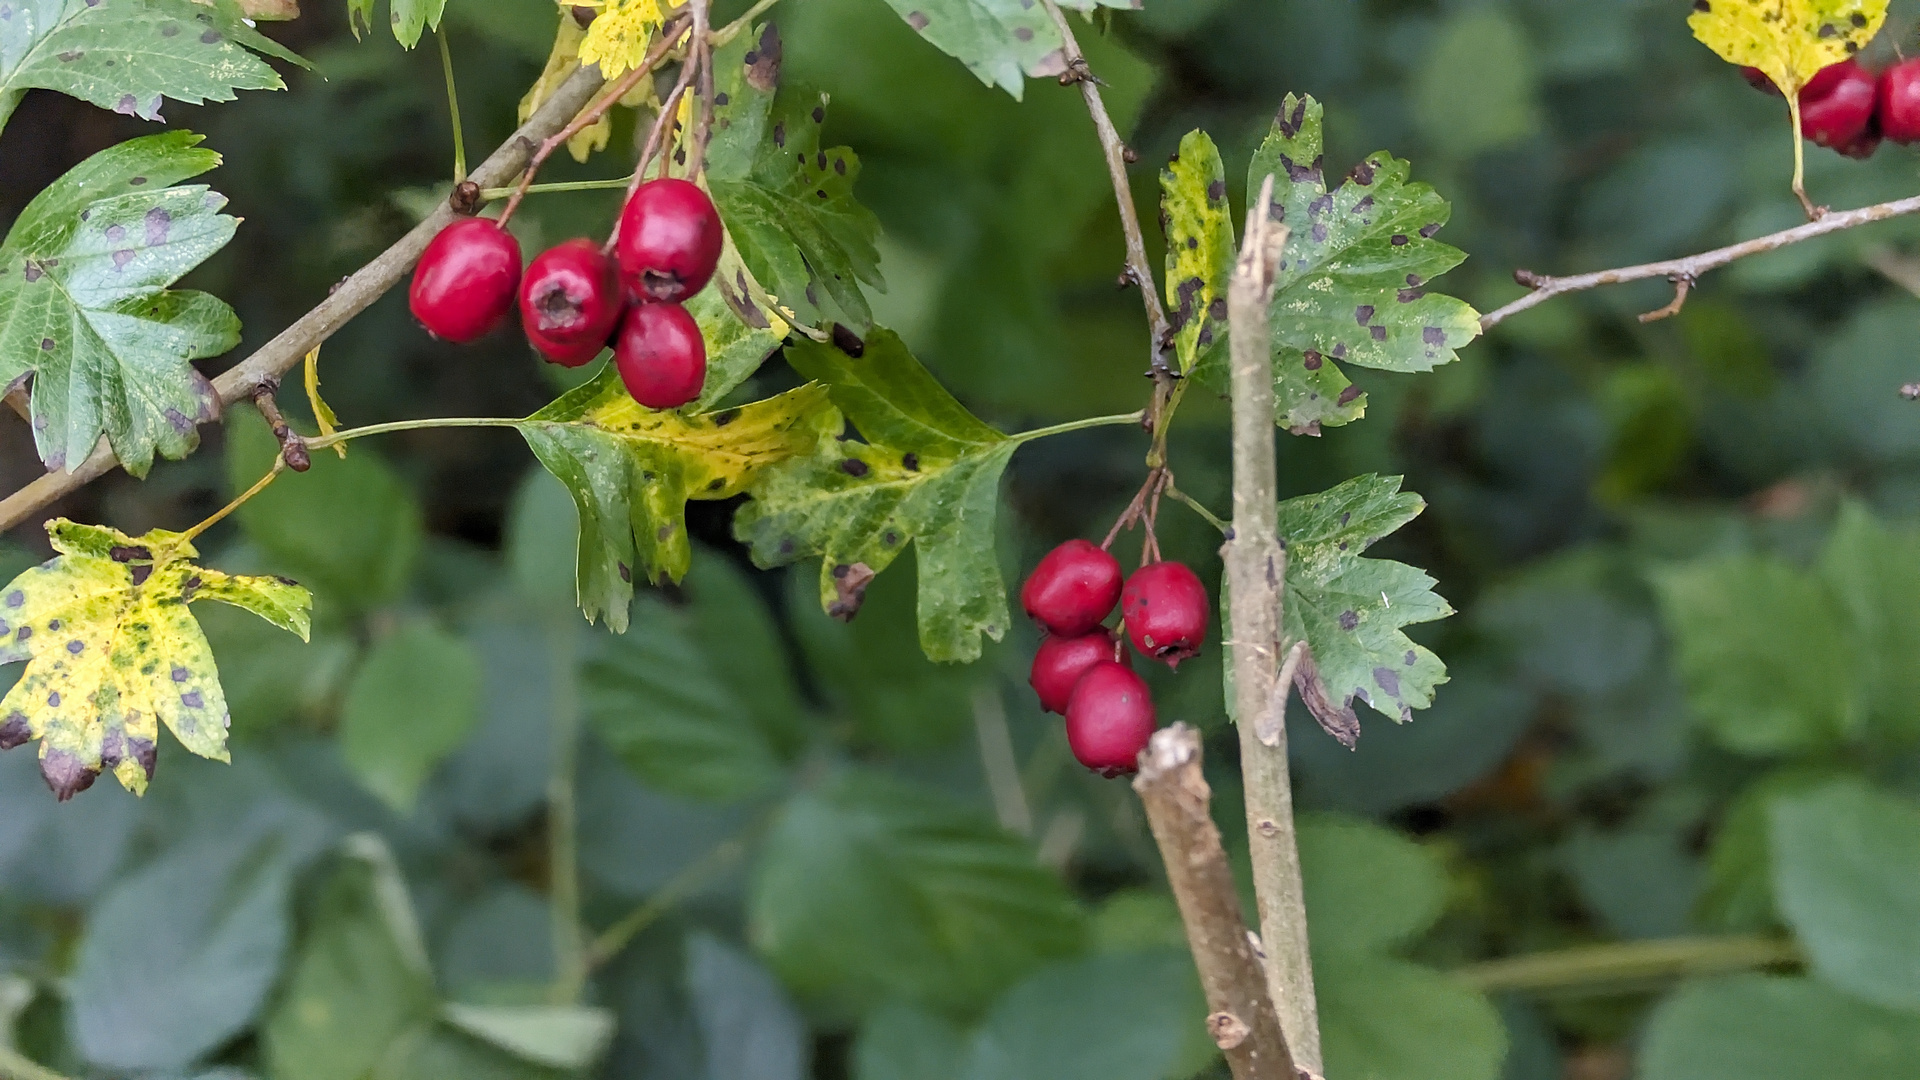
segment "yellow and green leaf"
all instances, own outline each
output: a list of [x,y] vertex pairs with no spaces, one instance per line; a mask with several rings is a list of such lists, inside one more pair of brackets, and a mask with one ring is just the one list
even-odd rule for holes
[[106,528],[56,519],[47,525],[56,558],[20,574],[0,594],[0,663],[28,661],[24,674],[0,704],[0,748],[9,749],[37,737],[43,776],[61,801],[89,787],[102,771],[111,771],[130,792],[143,793],[154,769],[159,724],[164,722],[187,750],[225,762],[228,711],[212,652],[188,604],[208,598],[242,608],[307,639],[311,600],[308,590],[287,579],[230,575],[196,566],[197,552],[182,534],[156,530],[137,538]]
[[1853,56],[1877,34],[1887,14],[1886,0],[1700,0],[1687,20],[1696,38],[1728,62],[1760,69],[1786,94],[1797,93],[1817,71]]
[[1166,237],[1165,294],[1180,371],[1188,374],[1199,360],[1226,332],[1226,291],[1235,256],[1233,228],[1227,198],[1224,167],[1215,144],[1204,131],[1195,130],[1183,137],[1177,154],[1161,174],[1163,231]]

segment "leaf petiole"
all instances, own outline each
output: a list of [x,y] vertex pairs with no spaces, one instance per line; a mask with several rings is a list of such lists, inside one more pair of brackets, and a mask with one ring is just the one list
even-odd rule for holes
[[[527,187],[525,194],[534,194],[623,189],[631,183],[634,174],[611,179],[534,184]],[[494,201],[512,196],[518,189],[512,186],[483,189],[480,196],[483,201]]]
[[247,490],[210,516],[182,533],[178,542],[184,546],[232,513],[272,483],[286,467],[284,456],[276,456],[273,467]]
[[1163,493],[1172,497],[1187,506],[1220,532],[1224,537],[1232,531],[1230,525],[1210,512],[1206,507],[1169,482],[1162,489]]
[[1144,418],[1144,409],[1132,413],[1088,418],[1037,429],[1009,436],[1010,440],[1016,443],[1024,443],[1051,436],[1098,427],[1137,424]]
[[436,33],[448,98],[454,145],[454,181],[457,186],[466,181],[468,175],[463,133],[455,79],[446,29],[443,25],[436,29]]
[[306,440],[307,447],[311,450],[322,449],[367,436],[412,430],[471,427],[518,427],[525,423],[524,419],[502,418],[443,417],[398,421],[352,428]]

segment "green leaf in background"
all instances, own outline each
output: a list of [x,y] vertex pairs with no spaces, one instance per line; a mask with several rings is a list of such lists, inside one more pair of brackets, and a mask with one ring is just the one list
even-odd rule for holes
[[1029,846],[980,815],[928,792],[873,773],[850,771],[791,800],[772,827],[750,894],[748,920],[753,941],[800,1000],[825,1015],[853,1019],[888,1001],[902,999],[954,1011],[980,1007],[1044,961],[1077,953],[1084,941],[1084,917],[1058,878],[1038,864]]
[[1379,826],[1335,815],[1303,815],[1297,836],[1302,864],[1312,869],[1303,879],[1314,951],[1330,953],[1380,952],[1406,945],[1436,922],[1445,907],[1446,880],[1439,859],[1429,850]]
[[[923,368],[893,332],[877,327],[865,342],[838,334],[833,346],[798,340],[786,350],[789,363],[803,375],[826,385],[836,408],[814,414],[816,452],[762,473],[751,489],[752,499],[735,517],[735,535],[749,544],[756,564],[766,568],[813,555],[821,556],[820,603],[828,612],[849,620],[858,612],[868,582],[913,541],[919,577],[919,633],[922,649],[933,660],[970,662],[981,655],[981,635],[999,641],[1009,624],[1005,590],[996,557],[994,528],[1001,474],[1018,443],[971,415]],[[849,420],[865,441],[840,438]]]
[[[1017,100],[1023,96],[1025,76],[1056,76],[1066,70],[1060,35],[1045,9],[1037,4],[1017,4],[999,0],[886,0],[896,13],[927,41],[962,62],[984,84],[1001,88]],[[1139,8],[1140,0],[1065,0],[1060,7],[1089,12],[1096,7]]]
[[1843,507],[1820,559],[1819,571],[1845,609],[1856,632],[1869,721],[1893,737],[1908,741],[1920,735],[1920,535],[1910,530],[1895,531],[1878,522],[1862,505],[1851,501]]
[[1690,984],[1658,1006],[1646,1028],[1637,1074],[1644,1080],[1806,1080],[1811,1077],[1843,1077],[1849,1080],[1910,1080],[1920,1056],[1920,1015],[1887,1010],[1859,1001],[1813,979],[1744,975]]
[[[709,185],[732,242],[749,272],[798,323],[817,328],[840,322],[863,334],[873,319],[859,282],[884,291],[875,244],[880,232],[877,219],[854,199],[853,188],[859,173],[859,159],[846,147],[825,148],[820,144],[827,97],[793,87],[774,93],[779,78],[778,35],[769,27],[753,51],[754,62],[726,65],[733,90],[715,125],[725,122],[722,152],[708,169]],[[751,160],[744,154],[747,138],[764,124]],[[737,133],[730,130],[736,118],[741,126]]]
[[284,89],[285,83],[255,52],[305,65],[299,57],[252,29],[231,0],[17,0],[0,21],[0,127],[28,89],[39,88],[57,91],[122,114],[158,121],[163,97],[191,104],[233,100],[237,89]]
[[[1427,291],[1432,281],[1463,261],[1465,254],[1432,238],[1450,217],[1450,206],[1428,184],[1409,182],[1410,164],[1381,151],[1357,165],[1343,182],[1329,191],[1323,172],[1322,105],[1311,97],[1287,96],[1249,171],[1249,193],[1257,193],[1269,173],[1275,177],[1273,217],[1291,229],[1280,263],[1270,314],[1275,361],[1276,422],[1304,435],[1360,417],[1365,397],[1341,374],[1337,362],[1401,372],[1424,372],[1457,359],[1454,352],[1479,334],[1478,314],[1461,300]],[[1199,372],[1209,385],[1225,391],[1225,364],[1219,354]]]
[[219,415],[218,396],[188,361],[225,352],[239,341],[239,322],[227,304],[205,293],[166,288],[228,243],[238,220],[220,212],[226,200],[203,185],[169,186],[220,165],[219,154],[196,148],[202,137],[186,132],[170,132],[124,142],[94,154],[38,194],[14,222],[0,248],[0,309],[10,314],[0,331],[0,382],[13,385],[31,376],[34,443],[50,470],[79,465],[104,433],[127,471],[144,477],[156,452],[171,458],[183,457],[198,444],[197,425]]
[[705,1049],[706,1069],[702,1080],[804,1080],[811,1075],[812,1045],[806,1027],[774,977],[758,963],[710,934],[696,933],[686,944],[686,984]]
[[1162,229],[1167,239],[1164,292],[1181,373],[1190,372],[1203,354],[1224,337],[1227,329],[1226,293],[1235,258],[1234,234],[1223,165],[1217,147],[1204,131],[1194,130],[1182,138],[1177,155],[1160,173]]
[[571,492],[581,519],[576,573],[579,603],[589,621],[604,617],[611,630],[626,631],[634,573],[656,582],[663,574],[676,582],[686,573],[692,556],[684,519],[688,499],[727,499],[743,492],[762,469],[810,450],[817,436],[811,417],[824,411],[825,390],[811,385],[741,407],[696,415],[648,410],[630,397],[610,364],[590,381],[568,392],[517,426],[537,457]]
[[1415,121],[1435,151],[1461,159],[1519,141],[1536,133],[1542,124],[1532,46],[1525,31],[1504,9],[1476,6],[1455,11],[1438,30],[1438,40],[1427,45],[1411,91]]
[[1764,933],[1783,925],[1775,902],[1772,810],[1779,797],[1808,793],[1838,778],[1835,767],[1801,765],[1776,770],[1747,785],[1723,814],[1708,857],[1706,876],[1697,907],[1698,916],[1705,924],[1722,931]]
[[1810,956],[1812,969],[1828,982],[1855,996],[1891,1008],[1920,1012],[1920,874],[1920,807],[1908,800],[1879,792],[1858,781],[1839,781],[1810,792],[1779,797],[1772,808],[1774,882],[1781,911]]
[[1279,505],[1279,531],[1288,546],[1285,636],[1309,642],[1320,678],[1336,707],[1346,707],[1355,695],[1395,722],[1411,722],[1413,710],[1430,706],[1436,686],[1446,681],[1446,668],[1438,656],[1405,636],[1406,626],[1448,617],[1454,610],[1432,590],[1435,580],[1416,568],[1394,561],[1362,558],[1365,550],[1419,515],[1426,505],[1417,495],[1400,491],[1401,477],[1359,476],[1324,492],[1286,500]]
[[749,580],[720,552],[703,551],[683,583],[688,600],[678,607],[653,594],[640,597],[630,630],[624,636],[604,638],[584,674],[586,715],[602,739],[638,777],[657,791],[691,798],[730,801],[762,793],[779,784],[787,757],[800,748],[805,736],[805,714],[773,621]]
[[464,742],[479,718],[482,670],[473,649],[458,637],[425,623],[410,623],[374,645],[349,684],[342,709],[338,737],[342,756],[369,790],[402,814],[411,810],[421,787],[437,765]]
[[946,1019],[911,1006],[897,1003],[880,1007],[862,1027],[853,1054],[853,1080],[960,1080],[971,1043],[967,1035]]
[[581,1070],[589,1068],[605,1053],[614,1033],[614,1019],[606,1009],[576,1005],[540,1005],[494,1006],[450,1002],[442,1006],[442,1018],[453,1028],[532,1063],[554,1069]]
[[1655,573],[1653,581],[1676,648],[1675,664],[1688,689],[1690,707],[1717,740],[1729,749],[1748,754],[1775,754],[1829,745],[1853,731],[1859,722],[1862,702],[1861,655],[1845,625],[1845,612],[1818,580],[1775,558],[1734,556],[1696,562]]
[[[337,603],[351,611],[364,611],[398,599],[410,582],[425,533],[420,505],[404,480],[376,453],[364,446],[344,460],[329,454],[314,455],[312,468],[303,474],[286,472],[235,512],[244,530],[278,568],[314,584],[325,604]],[[234,416],[227,424],[227,483],[236,493],[247,489],[271,468],[280,448],[259,416],[248,413]]]
[[[390,0],[389,20],[394,37],[406,49],[414,48],[426,29],[438,30],[447,0]],[[361,38],[373,28],[378,0],[347,0],[348,23],[356,38]]]

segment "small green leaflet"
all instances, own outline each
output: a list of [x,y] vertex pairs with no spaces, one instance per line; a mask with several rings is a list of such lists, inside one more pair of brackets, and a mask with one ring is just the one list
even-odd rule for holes
[[[1043,5],[1015,0],[886,0],[896,13],[936,48],[961,61],[983,84],[1000,87],[1017,100],[1022,98],[1026,76],[1051,77],[1066,71],[1061,37]],[[1098,7],[1138,9],[1142,0],[1060,0],[1059,7],[1089,12]]]
[[219,399],[188,361],[225,352],[239,341],[239,321],[225,303],[207,294],[166,288],[230,241],[238,221],[220,212],[226,199],[202,185],[168,187],[219,165],[219,154],[196,148],[202,137],[186,132],[169,132],[119,143],[85,160],[39,194],[16,219],[0,249],[0,382],[13,386],[32,376],[32,417],[37,450],[49,469],[63,469],[86,458],[103,432],[128,472],[144,477],[156,452],[179,459],[197,445],[197,425],[218,415]]
[[233,0],[8,0],[0,5],[0,127],[28,89],[51,89],[124,114],[159,121],[163,97],[191,104],[232,100],[237,89],[284,89],[284,82],[256,53],[306,65],[298,56],[247,26]]
[[[1349,703],[1356,696],[1396,722],[1410,722],[1413,710],[1430,706],[1435,687],[1446,681],[1445,665],[1433,652],[1410,641],[1401,628],[1446,617],[1454,610],[1431,589],[1435,581],[1419,569],[1397,562],[1360,557],[1367,548],[1412,520],[1426,505],[1416,494],[1400,492],[1401,478],[1362,475],[1320,494],[1288,499],[1279,505],[1279,530],[1287,545],[1287,560],[1284,634],[1289,641],[1307,640],[1327,703],[1316,702],[1312,692],[1304,696],[1324,726],[1353,730]],[[1346,724],[1332,723],[1324,711],[1328,704],[1349,719]]]
[[[390,0],[390,24],[395,37],[406,50],[414,48],[426,29],[438,30],[447,0]],[[377,0],[347,0],[349,24],[357,40],[363,38],[372,28]]]
[[55,519],[46,526],[57,557],[16,577],[0,595],[0,664],[28,660],[26,669],[0,706],[0,750],[39,738],[42,775],[62,802],[90,786],[102,770],[111,770],[127,790],[143,794],[154,768],[160,720],[193,753],[225,762],[228,712],[212,652],[188,606],[191,601],[214,599],[246,610],[307,639],[311,599],[306,589],[286,579],[228,575],[194,566],[195,550],[180,534],[157,530],[135,539],[111,529]]
[[[1393,371],[1421,372],[1449,362],[1479,331],[1478,314],[1461,300],[1425,291],[1432,281],[1464,260],[1463,252],[1432,239],[1450,216],[1450,206],[1427,184],[1409,182],[1410,165],[1381,151],[1355,166],[1347,179],[1329,192],[1323,174],[1322,106],[1312,98],[1289,95],[1251,164],[1248,191],[1258,192],[1267,174],[1275,178],[1273,218],[1292,230],[1282,256],[1270,313],[1277,395],[1276,421],[1298,434],[1316,434],[1322,426],[1342,425],[1364,415],[1365,398],[1334,361]],[[1226,366],[1218,352],[1200,371],[1207,384],[1225,390]]]
[[[918,622],[921,647],[932,660],[970,662],[981,655],[981,634],[999,641],[1009,624],[1005,591],[995,553],[994,528],[1000,477],[1018,443],[968,413],[918,362],[894,333],[878,326],[864,342],[841,330],[831,346],[800,339],[787,348],[788,363],[803,375],[828,386],[834,408],[813,413],[816,452],[764,471],[749,487],[753,498],[735,517],[735,535],[750,544],[755,563],[766,568],[809,556],[821,556],[820,594],[823,607],[838,618],[851,619],[858,611],[867,584],[913,541],[918,562]],[[865,441],[842,438],[849,420]]]
[[1161,174],[1162,200],[1162,229],[1168,245],[1165,267],[1165,296],[1181,373],[1191,372],[1201,355],[1224,338],[1227,326],[1226,291],[1235,260],[1235,245],[1222,161],[1210,136],[1197,129],[1183,137],[1178,152]]
[[884,291],[876,245],[879,221],[851,194],[859,172],[858,158],[846,147],[823,149],[820,141],[827,97],[792,87],[778,92],[780,41],[770,24],[756,39],[745,34],[715,55],[717,83],[727,100],[715,110],[715,143],[707,173],[712,195],[745,268],[797,323],[820,329],[839,322],[863,333],[873,318],[859,283]]
[[545,467],[570,490],[580,514],[577,578],[580,604],[589,621],[604,616],[610,629],[625,632],[635,570],[651,581],[664,574],[677,582],[686,572],[692,558],[683,514],[688,499],[725,499],[741,493],[764,467],[807,452],[816,436],[806,418],[826,410],[826,390],[810,385],[742,407],[695,415],[645,409],[628,396],[615,370],[610,366],[516,426]]

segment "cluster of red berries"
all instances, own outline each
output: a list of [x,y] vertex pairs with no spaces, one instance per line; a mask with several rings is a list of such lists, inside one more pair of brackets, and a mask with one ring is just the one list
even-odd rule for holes
[[1126,639],[1143,655],[1175,666],[1198,652],[1207,632],[1210,603],[1204,586],[1190,569],[1179,562],[1152,561],[1124,580],[1117,560],[1105,550],[1083,539],[1062,544],[1043,558],[1022,587],[1022,605],[1047,633],[1031,665],[1030,682],[1045,710],[1065,715],[1068,741],[1078,761],[1108,778],[1132,772],[1156,725],[1154,706],[1146,685],[1134,671],[1124,643],[1102,623],[1119,604]]
[[706,352],[701,330],[680,302],[696,294],[713,275],[722,250],[724,231],[713,203],[701,188],[685,179],[665,178],[642,184],[623,207],[613,259],[590,239],[571,239],[539,254],[522,274],[519,243],[494,220],[476,217],[457,220],[435,236],[423,253],[410,288],[412,314],[436,337],[461,344],[475,341],[499,325],[517,299],[524,331],[534,348],[549,361],[572,368],[587,363],[611,344],[617,369],[629,393],[641,404],[654,409],[676,408],[698,398],[706,377]]
[[[1864,159],[1871,156],[1884,138],[1903,144],[1920,143],[1920,58],[1899,63],[1877,74],[1851,58],[1816,72],[1800,93],[1802,135],[1849,157]],[[1758,68],[1744,67],[1741,72],[1755,88],[1779,93],[1769,77]]]

